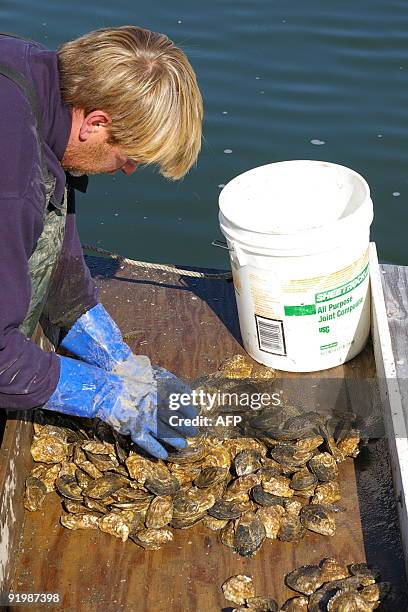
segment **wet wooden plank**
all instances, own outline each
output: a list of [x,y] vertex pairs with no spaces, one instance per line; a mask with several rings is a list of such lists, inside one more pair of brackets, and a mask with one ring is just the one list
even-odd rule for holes
[[31,428],[29,424],[29,413],[21,412],[10,412],[6,421],[4,433],[0,451],[0,591],[6,591],[10,588],[14,569],[15,556],[24,522],[24,509],[22,503],[25,476],[30,464],[29,448],[31,443]]
[[407,330],[408,314],[408,268],[401,266],[379,265],[375,245],[370,244],[370,269],[372,300],[372,330],[378,382],[383,404],[383,415],[387,434],[398,513],[406,567],[408,571],[408,370],[408,334]]
[[[186,530],[175,530],[175,541],[159,551],[144,551],[131,542],[123,543],[101,532],[71,532],[59,526],[60,500],[52,493],[53,502],[38,513],[26,513],[21,549],[16,560],[14,589],[19,590],[42,590],[60,593],[63,599],[62,610],[138,610],[145,612],[165,609],[174,612],[217,611],[228,605],[223,598],[220,588],[225,579],[238,572],[253,575],[258,594],[268,594],[277,598],[280,603],[293,594],[283,584],[284,574],[302,564],[316,562],[327,556],[336,556],[348,562],[365,560],[367,543],[364,539],[359,508],[359,496],[353,463],[349,460],[340,466],[345,513],[338,516],[338,531],[333,539],[309,533],[301,543],[266,542],[255,558],[245,559],[233,554],[219,542],[216,534],[199,526]],[[116,319],[133,350],[149,355],[151,360],[185,378],[191,378],[216,370],[224,359],[238,353],[246,354],[241,346],[232,284],[225,281],[181,278],[174,274],[167,274],[117,267],[113,262],[106,262],[104,270],[94,265],[102,301]],[[323,380],[361,379],[376,378],[372,352],[369,346],[363,353],[347,365],[322,373],[305,377],[317,384]],[[374,540],[382,527],[379,523],[369,535]],[[371,562],[375,561],[375,546],[371,546]],[[365,402],[357,391],[356,403]],[[372,397],[366,396],[365,400],[369,405]]]
[[[15,569],[15,558],[23,528],[25,512],[22,502],[24,491],[25,478],[32,463],[30,448],[32,437],[31,411],[3,411],[4,427],[0,441],[0,593],[5,592],[9,589],[12,583],[12,576]],[[44,336],[38,324],[33,336],[34,340],[41,345],[44,350],[51,350],[51,345]]]

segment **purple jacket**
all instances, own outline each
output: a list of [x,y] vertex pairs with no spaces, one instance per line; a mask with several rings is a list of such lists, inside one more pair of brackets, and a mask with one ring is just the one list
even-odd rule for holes
[[[0,409],[29,409],[46,403],[56,388],[59,378],[59,357],[53,353],[46,353],[18,330],[29,308],[31,291],[28,262],[43,228],[43,190],[34,180],[36,167],[40,162],[38,146],[34,132],[31,108],[20,88],[7,78],[0,74]],[[57,179],[55,194],[59,201],[63,196],[66,177],[60,163],[68,142],[72,120],[70,111],[61,100],[56,52],[48,50],[39,44],[0,35],[0,61],[18,70],[33,84],[41,105],[45,160],[48,167]],[[84,260],[76,226],[74,196],[69,199],[64,242],[60,262],[52,283],[45,313],[52,323],[69,327],[78,317],[97,303],[96,289]]]

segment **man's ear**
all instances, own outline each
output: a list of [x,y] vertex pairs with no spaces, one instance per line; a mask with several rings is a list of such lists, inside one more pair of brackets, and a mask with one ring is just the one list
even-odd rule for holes
[[112,122],[111,118],[109,114],[101,110],[95,110],[84,116],[79,132],[79,139],[84,142],[93,136],[103,128],[105,128]]

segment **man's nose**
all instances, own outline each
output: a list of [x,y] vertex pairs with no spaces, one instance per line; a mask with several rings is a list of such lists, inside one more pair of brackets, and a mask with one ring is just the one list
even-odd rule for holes
[[134,173],[136,170],[139,164],[139,162],[135,162],[128,160],[121,168],[122,172],[124,172],[124,174],[128,176]]

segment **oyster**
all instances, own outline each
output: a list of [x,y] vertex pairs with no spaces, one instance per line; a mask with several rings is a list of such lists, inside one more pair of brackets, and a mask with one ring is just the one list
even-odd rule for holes
[[114,445],[110,443],[93,440],[87,440],[81,444],[81,449],[88,452],[92,454],[109,455],[115,455],[115,449]]
[[335,521],[329,513],[326,506],[321,504],[309,504],[311,505],[304,506],[301,511],[300,516],[303,526],[312,531],[322,534],[322,535],[333,536],[336,529]]
[[117,459],[108,454],[101,454],[93,453],[87,450],[85,453],[88,459],[98,470],[102,472],[113,469],[118,467],[119,463]]
[[75,476],[66,475],[62,475],[57,478],[55,482],[56,489],[62,496],[74,501],[82,501],[83,498],[81,489],[78,485]]
[[318,449],[318,447],[322,445],[324,441],[323,437],[319,435],[314,436],[306,437],[298,439],[294,442],[294,446],[300,450],[307,451],[314,451]]
[[166,528],[159,529],[145,528],[147,529],[142,529],[132,534],[131,538],[135,543],[144,548],[150,550],[158,550],[166,543],[173,540],[173,535],[170,529]]
[[100,517],[100,515],[95,513],[83,513],[79,514],[66,514],[61,516],[60,519],[61,524],[65,527],[72,530],[85,529],[97,529]]
[[187,448],[179,450],[176,452],[172,452],[168,453],[167,460],[172,463],[181,464],[192,463],[200,461],[205,457],[208,452],[208,447],[202,439],[188,439],[189,444]]
[[83,460],[85,461],[77,462],[77,467],[78,465],[81,469],[83,471],[87,474],[93,479],[97,479],[102,478],[103,474],[92,462],[88,460]]
[[327,612],[372,612],[373,608],[372,605],[364,601],[364,600],[358,592],[353,590],[347,591],[342,591],[340,590],[331,597],[327,604]]
[[309,608],[308,607],[308,601],[307,597],[300,596],[302,597],[296,597],[288,599],[283,605],[281,609],[282,612],[308,612]]
[[136,537],[136,534],[140,531],[145,528],[145,512],[133,511],[133,517],[129,524],[129,533],[128,538],[132,540]]
[[202,470],[198,476],[194,479],[194,483],[197,487],[202,488],[207,488],[215,485],[221,482],[225,481],[228,474],[227,468],[221,467],[207,467]]
[[224,440],[224,446],[229,452],[233,460],[239,452],[245,450],[254,450],[259,452],[262,457],[266,456],[267,449],[262,443],[257,440],[253,438],[245,437],[241,437],[237,438],[228,439]]
[[66,475],[75,476],[77,468],[77,466],[75,463],[66,461],[61,464],[61,467],[58,475],[61,477],[62,476]]
[[59,426],[51,424],[44,424],[36,437],[40,438],[47,436],[52,436],[56,438],[65,443],[67,442],[69,430]]
[[47,492],[51,492],[55,490],[55,481],[59,474],[61,469],[61,465],[60,463],[49,466],[50,465],[42,466],[36,466],[42,470],[36,473],[35,472],[36,467],[32,471],[32,476],[36,476],[43,482],[46,487]]
[[200,475],[201,471],[200,464],[186,464],[182,465],[174,464],[170,464],[170,470],[172,475],[176,477],[181,487],[188,485],[193,481]]
[[224,496],[225,492],[226,484],[226,480],[206,488],[207,492],[212,494],[216,500],[220,499]]
[[255,473],[252,473],[239,477],[234,480],[228,485],[227,492],[232,493],[246,493],[255,486],[260,484],[261,480],[261,476]]
[[75,476],[78,484],[81,489],[85,489],[92,480],[92,479],[89,475],[84,472],[79,468],[78,467],[75,471]]
[[147,528],[159,528],[163,527],[171,522],[173,515],[173,502],[171,496],[166,496],[162,497],[157,497],[153,499],[148,509],[145,522]]
[[228,502],[221,500],[217,500],[212,507],[208,510],[208,514],[216,518],[221,519],[235,519],[239,517],[243,512],[245,508],[243,504],[232,502]]
[[314,456],[309,462],[309,466],[312,471],[316,476],[320,482],[326,482],[338,479],[338,467],[336,462],[332,455],[326,452],[324,453],[320,453]]
[[217,531],[220,530],[225,527],[228,523],[228,519],[218,519],[214,517],[210,516],[207,515],[203,520],[203,525],[209,529],[213,531]]
[[365,586],[361,589],[360,594],[364,601],[374,604],[386,597],[390,591],[390,584],[385,582],[381,582]]
[[335,503],[341,499],[341,495],[339,483],[336,479],[328,482],[322,483],[317,485],[314,491],[314,495],[311,501],[312,504],[319,504],[323,503],[330,504]]
[[171,525],[178,528],[186,528],[190,527],[204,518],[206,511],[215,503],[215,497],[204,489],[192,488],[186,491],[180,491],[173,497],[173,518]]
[[73,514],[81,514],[88,513],[88,508],[84,505],[78,502],[65,498],[62,503],[63,507],[66,511],[67,512]]
[[311,487],[311,488],[301,490],[297,490],[296,492],[296,496],[298,497],[307,498],[307,499],[313,497],[315,491],[315,487]]
[[251,474],[261,468],[261,455],[257,450],[253,449],[246,449],[239,452],[234,458],[233,463],[235,472],[238,477],[247,475]]
[[128,538],[130,531],[130,527],[134,514],[132,511],[128,510],[117,513],[111,512],[101,517],[98,524],[100,530],[104,532],[115,536],[125,542]]
[[146,480],[146,479],[153,475],[155,466],[154,462],[143,457],[142,456],[133,454],[128,457],[125,461],[126,466],[128,470],[130,477],[143,486]]
[[306,529],[301,522],[299,516],[292,514],[288,514],[283,515],[282,518],[278,534],[278,539],[284,541],[298,541],[303,538],[306,532]]
[[304,595],[310,595],[318,589],[323,583],[319,566],[315,565],[306,565],[298,568],[286,575],[286,584],[292,589]]
[[237,604],[245,604],[247,599],[255,596],[255,589],[251,577],[244,575],[235,575],[226,580],[222,585],[222,589],[225,599],[233,602]]
[[320,563],[322,583],[329,582],[336,580],[340,580],[349,577],[349,573],[347,568],[345,564],[340,562],[333,558],[324,558]]
[[227,448],[225,448],[222,446],[210,446],[209,452],[204,459],[201,464],[203,469],[210,467],[218,467],[225,468],[229,469],[231,464],[231,457],[230,453]]
[[266,492],[276,496],[286,497],[290,497],[294,495],[294,490],[290,486],[291,480],[284,476],[273,476],[268,480],[264,481],[262,485],[263,488]]
[[[98,500],[85,497],[83,502],[84,506],[88,509],[96,512],[100,512],[101,514],[105,514],[109,513],[105,505],[98,501]],[[73,503],[75,502],[70,502]]]
[[60,463],[67,460],[69,453],[68,445],[65,442],[54,436],[49,435],[45,435],[32,442],[31,449],[31,454],[35,462],[50,463]]
[[230,502],[243,503],[249,503],[250,500],[249,493],[245,492],[241,492],[237,491],[237,492],[226,490],[222,497],[222,501]]
[[318,481],[317,477],[306,468],[302,468],[302,469],[296,472],[293,476],[291,480],[290,487],[296,490],[304,490],[314,486]]
[[279,612],[279,607],[277,603],[274,599],[265,597],[251,597],[246,599],[247,608],[249,609],[256,610],[256,612]]
[[235,535],[234,546],[237,552],[242,556],[252,556],[261,546],[266,536],[266,531],[264,526],[260,519],[253,512],[248,512],[238,520],[235,526]]
[[351,564],[349,567],[349,570],[352,575],[360,578],[365,581],[361,583],[366,586],[375,583],[380,576],[378,571],[369,567],[367,563],[359,563],[355,564]]
[[267,473],[268,468],[275,470],[275,473],[282,473],[286,470],[283,466],[273,459],[269,457],[263,457],[262,460],[262,469],[258,471],[263,474],[264,470],[267,475],[268,471]]
[[146,489],[152,493],[157,496],[166,496],[171,495],[177,492],[180,488],[180,484],[176,477],[169,472],[168,473],[167,477],[163,478],[160,474],[155,474],[148,478],[146,480],[144,485]]
[[277,505],[267,507],[259,508],[256,513],[256,517],[261,521],[265,529],[265,533],[267,538],[272,539],[276,539],[280,528],[282,517],[285,513],[284,507]]
[[[317,434],[324,420],[319,414],[312,412],[308,412],[301,414],[295,414],[299,412],[296,408],[285,405],[282,411],[274,413],[269,410],[257,417],[251,419],[251,425],[256,428],[259,427],[271,437],[277,440],[288,441],[309,437],[313,434]],[[290,410],[294,416],[289,416]],[[285,416],[290,418],[284,418]]]
[[326,583],[311,595],[309,599],[309,612],[321,612],[321,611],[327,603],[328,599],[338,590],[354,590],[361,586],[361,580],[357,577],[353,576],[351,577]]
[[361,440],[360,432],[357,430],[351,430],[342,437],[342,439],[338,440],[337,445],[338,450],[345,456],[356,458],[359,453],[359,444]]
[[235,544],[235,526],[234,521],[230,520],[224,528],[221,529],[220,536],[221,541],[223,545],[228,547],[234,550]]
[[35,477],[31,476],[26,479],[25,483],[24,506],[27,510],[32,511],[36,511],[40,509],[42,505],[46,495],[47,489],[43,481]]
[[258,505],[266,507],[275,505],[279,505],[283,507],[284,505],[285,498],[281,496],[271,494],[265,491],[262,485],[256,485],[251,491],[251,497]]
[[123,485],[123,479],[121,476],[114,474],[109,474],[109,473],[95,480],[90,481],[87,487],[84,491],[84,494],[88,497],[100,500],[104,499],[111,495],[120,489]]
[[272,477],[284,475],[284,474],[280,468],[283,466],[278,466],[278,468],[270,465],[264,465],[263,467],[257,470],[256,474],[260,476],[262,482],[267,481]]
[[279,444],[271,449],[271,457],[279,464],[288,468],[295,468],[305,466],[307,462],[313,458],[313,451],[301,450],[292,444],[286,443],[284,444]]
[[[129,508],[136,511],[143,511],[147,510],[154,496],[144,491],[131,488],[121,488],[112,494],[113,499],[111,502],[112,506],[122,508]],[[106,499],[102,500],[105,504]]]

